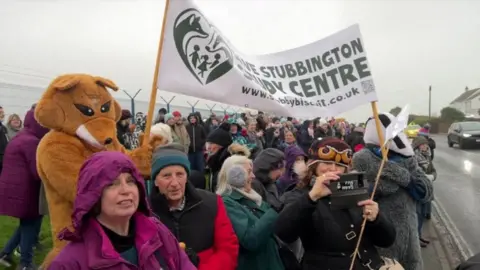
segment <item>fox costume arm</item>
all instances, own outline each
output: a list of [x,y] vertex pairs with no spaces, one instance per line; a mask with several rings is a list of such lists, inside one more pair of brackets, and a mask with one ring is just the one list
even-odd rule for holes
[[155,149],[159,146],[167,143],[166,139],[160,136],[156,135],[151,138],[148,144],[143,145],[143,133],[139,139],[141,146],[133,150],[129,151],[124,148],[119,142],[118,145],[118,149],[122,152],[128,155],[132,160],[139,170],[141,174],[145,179],[149,179],[151,174],[151,163],[153,151]]

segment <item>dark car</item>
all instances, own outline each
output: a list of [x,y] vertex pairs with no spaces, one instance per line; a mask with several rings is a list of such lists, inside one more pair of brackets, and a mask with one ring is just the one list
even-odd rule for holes
[[447,139],[449,147],[453,147],[454,144],[458,144],[460,149],[464,149],[464,148],[480,146],[480,122],[456,122],[458,123],[453,123],[450,127],[448,131]]

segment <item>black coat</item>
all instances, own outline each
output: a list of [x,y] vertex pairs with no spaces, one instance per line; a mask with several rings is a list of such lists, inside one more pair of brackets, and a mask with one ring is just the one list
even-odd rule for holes
[[479,270],[480,268],[480,254],[477,254],[475,255],[459,265],[455,270]]
[[203,151],[203,148],[206,142],[206,140],[207,134],[206,134],[204,126],[200,124],[187,124],[186,129],[190,138],[190,140],[189,153],[193,153]]
[[[323,269],[348,270],[351,262],[351,255],[355,248],[362,221],[362,208],[357,208],[349,210],[331,210],[329,206],[329,196],[316,202],[311,201],[307,189],[295,189],[284,194],[285,206],[279,215],[275,228],[275,232],[279,238],[288,243],[292,243],[300,237],[305,251],[302,264],[304,270]],[[375,222],[367,222],[360,250],[361,260],[357,260],[354,270],[367,270],[362,264],[372,260],[371,266],[381,266],[381,259],[375,247],[388,247],[394,243],[396,234],[395,228],[380,212]]]
[[169,211],[168,201],[156,188],[151,192],[150,199],[152,210],[155,215],[175,236],[179,242],[183,242],[197,253],[212,248],[214,245],[215,220],[217,215],[217,196],[207,191],[196,189],[192,184],[188,183],[185,188],[186,201],[183,211]]

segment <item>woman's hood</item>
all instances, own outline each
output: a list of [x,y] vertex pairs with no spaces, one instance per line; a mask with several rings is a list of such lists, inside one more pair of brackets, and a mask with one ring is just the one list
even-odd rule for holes
[[34,110],[30,109],[27,113],[24,120],[24,129],[31,133],[36,137],[40,139],[45,135],[48,133],[49,129],[46,128],[40,125],[37,121],[34,116]]
[[308,129],[309,125],[313,122],[309,120],[307,120],[303,122],[301,126],[301,129],[306,129],[304,130]]
[[191,117],[195,117],[196,121],[196,124],[200,124],[199,122],[200,120],[198,116],[194,113],[190,113],[187,118],[188,123],[190,124],[190,119]]
[[139,190],[139,205],[137,211],[142,211],[146,216],[151,216],[151,211],[146,199],[145,186],[144,181],[136,167],[131,159],[123,153],[115,151],[106,151],[93,154],[90,158],[85,161],[80,170],[77,185],[77,192],[73,207],[72,222],[74,232],[71,232],[66,228],[57,236],[62,240],[72,241],[81,238],[82,226],[85,219],[84,217],[89,214],[93,207],[100,201],[104,188],[110,184],[122,173],[130,173],[137,182]]
[[266,184],[270,182],[269,176],[268,176],[273,164],[278,164],[279,162],[284,160],[284,153],[276,148],[267,148],[259,153],[253,162],[253,171],[256,179],[263,183],[261,184]]
[[287,147],[285,150],[285,158],[286,164],[285,169],[285,173],[292,173],[293,171],[293,166],[297,158],[297,157],[302,156],[305,158],[306,161],[307,157],[307,156],[302,149],[297,146],[292,145],[292,146]]

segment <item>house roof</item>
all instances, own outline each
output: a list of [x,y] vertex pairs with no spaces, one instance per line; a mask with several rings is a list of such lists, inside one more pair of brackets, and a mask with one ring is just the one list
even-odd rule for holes
[[469,96],[467,100],[472,100],[477,97],[480,96],[480,88],[478,88],[474,90],[477,90],[476,93],[475,93],[470,96]]
[[[450,103],[451,104],[457,103],[460,102],[464,102],[468,100],[470,100],[475,97],[479,95],[480,93],[480,88],[475,88],[477,89],[474,89],[466,91],[459,96]],[[477,92],[478,90],[478,93],[474,93]]]

